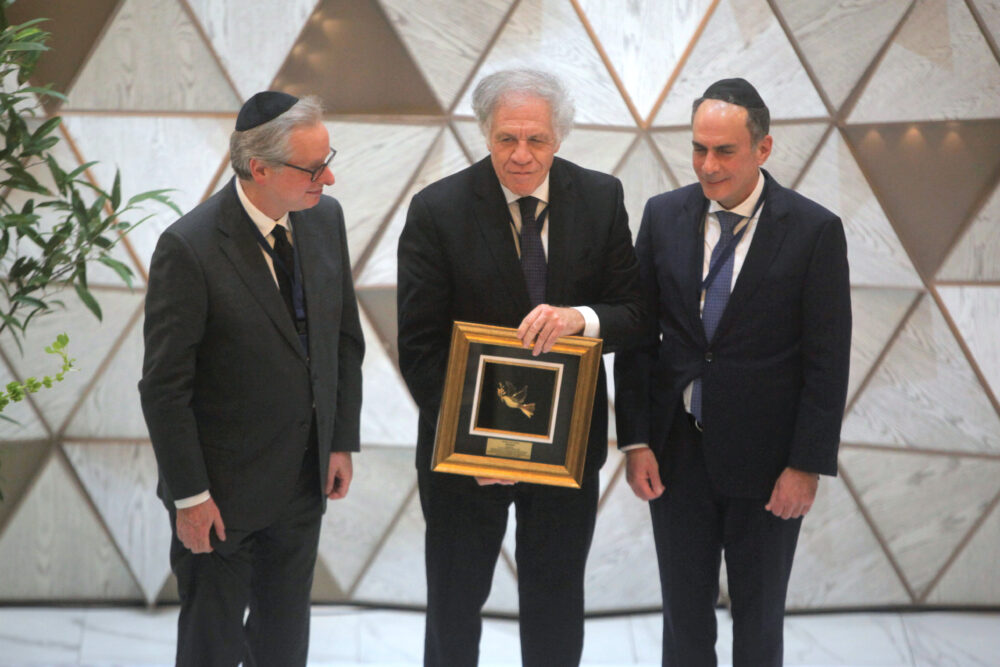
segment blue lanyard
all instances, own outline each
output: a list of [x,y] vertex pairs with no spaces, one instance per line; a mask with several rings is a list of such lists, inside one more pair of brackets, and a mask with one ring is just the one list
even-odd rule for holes
[[[734,234],[715,261],[710,265],[709,272],[702,282],[701,289],[703,294],[713,282],[731,254],[732,255],[750,224],[748,223],[741,228],[738,232]],[[750,215],[746,218],[748,221],[754,218],[763,204],[766,193],[767,186],[765,181],[764,187]],[[707,206],[704,215],[707,215]]]

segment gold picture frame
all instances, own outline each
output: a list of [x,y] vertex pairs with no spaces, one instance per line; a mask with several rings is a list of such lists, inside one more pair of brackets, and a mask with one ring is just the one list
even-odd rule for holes
[[445,385],[438,420],[431,470],[443,472],[576,488],[581,486],[593,404],[602,353],[601,339],[570,335],[558,339],[550,352],[532,356],[532,350],[523,347],[513,328],[456,321],[453,328]]

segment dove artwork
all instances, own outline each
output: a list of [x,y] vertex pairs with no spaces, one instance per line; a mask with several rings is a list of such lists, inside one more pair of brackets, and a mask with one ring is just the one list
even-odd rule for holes
[[519,389],[511,381],[502,381],[497,383],[497,393],[503,404],[512,409],[519,409],[523,414],[529,418],[533,417],[535,410],[535,403],[525,403],[528,388],[527,384]]

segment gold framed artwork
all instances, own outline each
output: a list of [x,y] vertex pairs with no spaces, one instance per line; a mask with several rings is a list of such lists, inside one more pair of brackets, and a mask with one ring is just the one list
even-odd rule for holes
[[602,340],[580,336],[559,337],[551,351],[534,357],[516,336],[516,329],[464,322],[454,322],[446,379],[438,420],[432,465],[433,471],[579,488],[582,480],[594,396],[601,360]]

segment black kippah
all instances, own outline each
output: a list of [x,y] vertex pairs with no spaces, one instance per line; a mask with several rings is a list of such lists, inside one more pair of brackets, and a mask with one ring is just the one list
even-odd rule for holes
[[752,84],[742,78],[730,78],[717,81],[709,86],[701,96],[705,99],[719,100],[749,109],[766,108],[765,104]]
[[283,92],[271,91],[263,91],[254,95],[245,102],[238,115],[235,130],[240,131],[249,130],[272,120],[286,111],[297,102],[298,98]]

